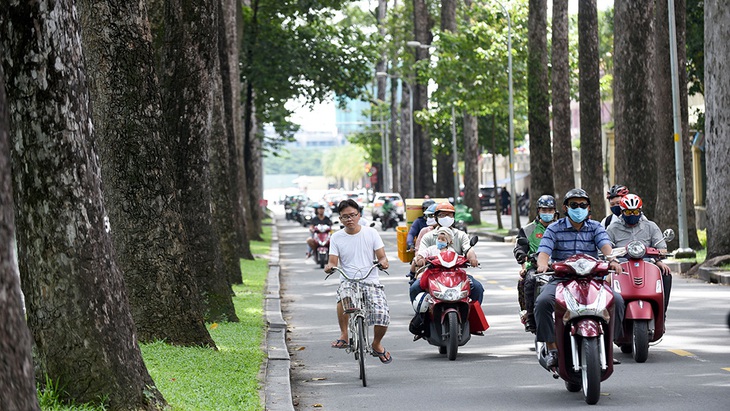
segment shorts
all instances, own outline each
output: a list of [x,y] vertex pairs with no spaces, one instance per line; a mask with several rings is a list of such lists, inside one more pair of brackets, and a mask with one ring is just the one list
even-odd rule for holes
[[[385,294],[384,286],[380,284],[361,283],[361,287],[364,289],[364,293],[367,306],[367,313],[366,320],[368,325],[388,326],[390,322],[389,308]],[[340,291],[338,288],[337,297],[337,302],[340,302]],[[342,287],[342,283],[340,283],[340,288]]]

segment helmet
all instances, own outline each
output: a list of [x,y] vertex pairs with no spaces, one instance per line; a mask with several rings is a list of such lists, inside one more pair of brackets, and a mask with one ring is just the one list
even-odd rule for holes
[[536,204],[538,209],[540,208],[544,208],[555,209],[556,207],[555,199],[553,196],[549,195],[541,195],[543,196],[539,197]]
[[424,211],[428,209],[431,205],[436,204],[434,200],[428,199],[427,199],[423,201],[422,206],[422,210]]
[[572,198],[585,198],[588,202],[589,205],[590,203],[590,199],[587,193],[583,189],[579,188],[574,188],[567,192],[564,197],[563,205],[567,205],[568,204],[568,200]]
[[620,206],[622,210],[630,210],[641,209],[643,204],[641,199],[638,195],[632,194],[628,194],[622,197],[620,202]]
[[443,211],[448,212],[455,213],[455,209],[451,203],[447,202],[442,202],[442,203],[437,204],[435,212]]
[[629,192],[628,188],[622,185],[614,185],[607,191],[606,195],[606,199],[610,199],[616,197],[621,197],[626,195],[630,193]]
[[436,209],[437,205],[435,203],[433,204],[432,204],[424,211],[424,215],[431,215],[435,214]]
[[416,297],[412,304],[414,309],[416,313],[423,313],[427,312],[430,305],[431,300],[429,295],[425,292],[420,292]]

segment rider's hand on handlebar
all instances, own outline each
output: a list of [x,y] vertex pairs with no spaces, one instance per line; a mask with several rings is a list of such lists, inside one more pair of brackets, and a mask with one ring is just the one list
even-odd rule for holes
[[622,272],[622,268],[620,264],[617,260],[614,259],[609,262],[609,269],[614,269],[617,274],[623,273]]
[[334,267],[328,263],[329,264],[326,264],[324,268],[324,272],[328,274],[332,273],[334,269]]
[[544,273],[548,271],[548,265],[544,264],[539,264],[538,262],[537,271],[539,273]]
[[515,257],[518,263],[521,264],[525,263],[525,262],[527,259],[527,254],[524,252],[520,250],[519,250],[515,253]]

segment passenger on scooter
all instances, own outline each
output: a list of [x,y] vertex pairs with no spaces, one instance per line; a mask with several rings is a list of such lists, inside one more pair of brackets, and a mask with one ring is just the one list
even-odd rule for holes
[[[543,195],[537,200],[537,204],[538,215],[535,220],[519,230],[517,238],[517,242],[513,251],[514,256],[517,261],[522,267],[520,271],[520,278],[518,281],[518,299],[521,311],[520,315],[526,331],[535,333],[534,304],[534,296],[536,280],[534,275],[536,268],[528,259],[528,255],[535,253],[537,250],[546,228],[557,219],[556,206],[554,197],[550,195]],[[528,239],[529,244],[520,244],[518,240],[522,238]]]
[[317,248],[317,244],[314,238],[314,227],[320,224],[324,224],[332,226],[332,222],[330,218],[325,216],[325,208],[323,204],[318,204],[315,208],[316,212],[315,216],[310,220],[310,224],[309,228],[310,232],[310,237],[306,241],[308,246],[308,250],[306,254],[306,258],[310,258],[316,248]]
[[[423,215],[415,220],[410,229],[407,238],[407,249],[410,251],[416,251],[418,242],[420,242],[420,233],[425,229],[436,224],[433,214],[435,210],[435,202],[429,199],[424,201],[422,204]],[[409,273],[406,276],[412,281],[415,277],[415,268],[412,261]]]
[[[464,255],[468,260],[470,265],[474,267],[478,266],[478,261],[474,249],[470,248],[470,244],[468,235],[462,231],[453,228],[455,211],[452,204],[445,202],[437,205],[435,214],[439,228],[446,228],[451,231],[453,240],[452,247],[457,254]],[[481,304],[483,300],[483,295],[484,289],[481,283],[472,276],[468,275],[471,283],[470,292],[470,298],[477,301]],[[419,248],[426,248],[437,244],[438,238],[438,229],[424,235]],[[424,291],[420,286],[420,281],[414,281],[410,288],[410,293],[411,303],[417,294]]]
[[[606,230],[610,239],[615,247],[624,247],[630,242],[635,240],[640,241],[647,247],[651,247],[656,248],[663,253],[666,253],[667,247],[666,242],[660,229],[657,224],[643,217],[642,207],[643,203],[640,197],[634,194],[627,194],[620,200],[621,217]],[[664,300],[665,314],[667,309],[672,283],[672,277],[670,268],[659,259],[653,262],[662,271],[662,280],[664,288]]]
[[[561,219],[547,227],[538,248],[537,273],[547,272],[550,259],[554,261],[562,261],[575,254],[586,254],[597,258],[599,249],[606,257],[613,252],[610,239],[602,225],[598,222],[587,218],[590,211],[590,199],[587,193],[578,187],[567,192],[563,202],[563,210],[568,216]],[[547,359],[547,364],[549,368],[556,366],[558,361],[553,317],[556,287],[563,279],[554,277],[542,290],[535,303],[536,339],[547,344],[549,352]],[[624,302],[619,293],[613,292],[615,310],[614,333],[614,339],[620,336],[625,309]],[[609,261],[609,267],[620,273],[622,268],[616,259],[612,257]]]
[[613,185],[606,194],[606,198],[609,202],[611,213],[604,218],[600,223],[607,229],[611,222],[619,220],[613,217],[620,217],[621,213],[620,204],[621,198],[629,193],[628,188],[622,185]]
[[434,202],[425,212],[426,220],[426,226],[421,229],[414,243],[415,251],[417,253],[420,247],[421,241],[424,235],[438,227],[437,221],[435,217],[436,207],[437,206]]

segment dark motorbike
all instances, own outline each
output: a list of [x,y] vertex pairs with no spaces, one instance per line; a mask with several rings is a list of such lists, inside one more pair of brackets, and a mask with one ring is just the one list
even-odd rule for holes
[[381,227],[383,231],[385,231],[390,228],[395,229],[398,225],[399,219],[395,207],[394,207],[384,212],[380,219],[381,223]]
[[553,264],[554,276],[567,280],[557,285],[555,296],[555,308],[554,313],[556,342],[558,349],[558,367],[551,369],[547,366],[548,344],[535,342],[538,360],[544,368],[552,373],[554,378],[563,378],[568,391],[575,392],[582,390],[586,404],[596,404],[600,398],[600,383],[610,377],[613,371],[613,309],[614,299],[609,283],[604,280],[608,273],[608,263],[586,255],[579,254]]

